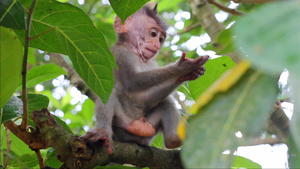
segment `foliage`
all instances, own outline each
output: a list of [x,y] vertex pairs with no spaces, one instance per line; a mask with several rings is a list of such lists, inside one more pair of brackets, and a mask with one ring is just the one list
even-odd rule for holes
[[[261,168],[259,164],[243,157],[233,155],[239,146],[252,145],[254,139],[260,139],[262,135],[267,135],[263,129],[266,117],[272,112],[272,107],[278,94],[276,78],[286,68],[290,74],[290,82],[293,92],[287,91],[293,97],[295,108],[290,127],[291,135],[286,143],[289,147],[290,167],[299,167],[300,145],[300,125],[299,81],[297,75],[300,62],[299,58],[299,13],[300,3],[296,1],[269,3],[261,5],[240,3],[237,9],[250,14],[242,17],[230,14],[222,24],[226,27],[231,24],[235,25],[222,31],[213,43],[202,43],[202,47],[190,48],[196,42],[188,43],[192,37],[206,34],[206,26],[199,26],[200,19],[192,14],[192,7],[190,3],[182,0],[162,0],[158,6],[158,11],[171,26],[168,38],[157,60],[161,66],[174,61],[180,56],[182,50],[187,50],[190,58],[213,51],[221,57],[211,59],[205,66],[207,70],[204,76],[196,80],[184,84],[178,89],[186,98],[177,100],[185,111],[195,114],[188,119],[189,126],[180,125],[181,132],[187,130],[186,137],[181,153],[183,163],[186,168],[230,167],[235,168]],[[60,66],[54,65],[48,58],[49,52],[62,54],[67,61],[87,84],[105,103],[113,89],[113,69],[118,67],[108,47],[114,44],[116,38],[112,26],[115,12],[123,21],[150,0],[137,1],[131,0],[110,0],[111,7],[107,1],[86,1],[82,6],[80,1],[71,0],[62,2],[51,0],[38,0],[33,15],[30,36],[30,46],[29,51],[27,79],[29,117],[31,112],[46,107],[51,110],[59,124],[72,134],[83,134],[86,129],[94,126],[93,113],[94,103],[74,88],[66,78],[67,74]],[[23,103],[20,96],[23,55],[23,45],[26,39],[24,34],[28,29],[25,24],[27,20],[26,16],[30,7],[31,1],[19,0],[0,0],[1,65],[0,122],[1,126],[0,137],[0,167],[5,165],[4,158],[9,157],[8,167],[37,167],[38,163],[35,153],[29,149],[27,145],[9,131],[4,135],[4,123],[12,119],[19,125],[23,110]],[[42,151],[44,162],[47,166],[58,168],[61,164],[57,159],[53,147]],[[160,134],[151,145],[162,148],[163,139]],[[232,55],[237,55],[243,61],[236,65],[231,59]],[[219,8],[212,6],[211,12],[221,12]],[[43,86],[44,90],[37,90],[37,86]],[[229,2],[221,1],[224,5],[228,6]],[[28,124],[34,126],[30,118]],[[181,28],[176,26],[181,24],[185,26]],[[231,151],[227,156],[224,151]],[[111,167],[124,168],[120,165]],[[195,102],[192,108],[187,109]],[[6,144],[12,141],[11,146]]]

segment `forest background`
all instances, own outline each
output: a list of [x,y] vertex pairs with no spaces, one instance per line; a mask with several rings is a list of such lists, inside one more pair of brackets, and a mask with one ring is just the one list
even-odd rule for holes
[[[271,150],[280,149],[282,163],[277,166],[299,167],[300,133],[299,80],[298,76],[300,61],[299,43],[300,39],[299,25],[300,15],[300,1],[244,0],[188,0],[160,0],[158,7],[159,14],[170,26],[167,39],[156,60],[162,66],[176,61],[184,50],[189,58],[194,58],[200,55],[210,55],[211,59],[205,66],[207,70],[205,75],[197,80],[185,83],[174,93],[177,104],[187,122],[183,121],[177,130],[184,140],[183,147],[170,153],[180,153],[181,164],[174,164],[179,168],[237,167],[254,168],[268,167],[264,158],[249,160],[251,156],[257,156],[264,151],[266,146]],[[112,70],[117,65],[109,49],[117,40],[112,26],[116,13],[123,21],[129,16],[145,4],[148,0],[135,1],[131,0],[112,0],[108,1],[88,0],[69,1],[37,0],[30,1],[18,0],[0,0],[1,4],[0,18],[1,44],[1,132],[0,166],[11,168],[17,167],[30,168],[48,166],[57,168],[63,164],[67,166],[83,166],[85,158],[77,157],[73,151],[74,158],[71,165],[59,153],[67,147],[58,147],[54,137],[49,136],[50,128],[45,135],[40,121],[31,118],[32,111],[48,112],[40,109],[45,107],[53,114],[55,119],[62,128],[53,127],[54,134],[67,131],[70,141],[72,134],[81,135],[94,126],[93,101],[94,95],[89,93],[90,89],[105,102],[108,98],[113,86]],[[175,168],[158,151],[149,161],[149,152],[132,161],[124,156],[120,156],[120,163],[134,164],[138,167],[151,167],[166,163],[167,168]],[[158,135],[151,146],[164,149],[162,136]],[[260,151],[253,155],[253,150],[259,147]],[[148,159],[145,163],[139,163],[140,159]],[[123,168],[124,166],[116,165],[111,168]],[[273,167],[277,167],[275,161]]]

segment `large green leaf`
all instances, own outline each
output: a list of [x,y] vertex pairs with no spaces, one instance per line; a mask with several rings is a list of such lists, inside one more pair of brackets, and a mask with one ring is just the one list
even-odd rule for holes
[[50,80],[59,76],[60,75],[67,75],[67,73],[60,67],[54,64],[45,64],[47,65],[43,65],[35,67],[34,67],[28,71],[27,76],[27,87],[31,87],[35,86],[35,85],[45,81]]
[[149,1],[150,0],[109,0],[112,7],[116,13],[122,21],[124,23],[127,17],[128,17],[133,14],[143,6],[143,5]]
[[206,69],[206,71],[204,75],[198,79],[193,81],[189,81],[188,84],[190,92],[194,100],[196,100],[198,97],[200,95],[210,87],[222,74],[234,66],[235,64],[231,59],[230,57],[225,56],[209,60],[204,66]]
[[236,24],[235,31],[237,35],[237,45],[241,46],[243,52],[247,54],[254,65],[270,73],[275,74],[281,73],[283,69],[287,68],[290,73],[290,80],[292,88],[292,95],[295,107],[293,116],[290,127],[291,133],[299,153],[300,149],[300,99],[299,94],[300,90],[299,85],[300,49],[299,51],[300,37],[300,1],[285,1],[265,5],[253,13],[244,17]]
[[[52,0],[39,0],[37,2],[32,21],[31,38],[51,29],[55,29],[41,36],[30,41],[30,46],[36,48],[46,51],[65,54],[69,56],[77,72],[82,78],[97,95],[99,95],[103,102],[106,102],[112,90],[114,82],[113,79],[113,71],[112,66],[116,66],[114,58],[106,44],[104,37],[95,27],[89,17],[80,9],[67,3],[62,3]],[[27,7],[29,6],[28,1],[24,1],[23,5]],[[23,37],[24,32],[19,32],[20,37]]]
[[267,4],[251,14],[247,15],[239,20],[234,28],[237,36],[237,41],[238,49],[241,49],[242,53],[246,53],[253,64],[266,71],[275,74],[279,74],[284,68],[288,68],[291,71],[299,74],[300,60],[300,52],[299,48],[300,40],[299,36],[300,34],[300,1],[283,1],[278,3]]
[[0,25],[10,28],[19,29],[24,29],[26,28],[25,19],[25,13],[22,4],[17,0],[0,0]]
[[290,126],[290,129],[292,136],[293,141],[297,150],[294,151],[298,153],[298,160],[300,157],[300,135],[300,94],[300,89],[299,82],[300,84],[299,74],[293,74],[296,72],[291,72],[290,75],[290,82],[292,89],[292,95],[294,102],[294,110]]
[[49,98],[46,96],[39,94],[27,94],[28,104],[28,112],[30,113],[36,110],[39,110],[43,108],[47,108],[49,103]]
[[12,96],[5,106],[3,108],[3,112],[2,110],[3,116],[2,114],[2,119],[1,123],[3,123],[9,120],[22,115],[23,113],[23,104],[22,100],[17,97],[13,95]]
[[1,89],[0,96],[1,94],[0,100],[1,100],[0,104],[0,108],[2,108],[7,102],[15,91],[17,87],[19,84],[21,77],[22,65],[23,51],[21,43],[14,32],[8,28],[0,27],[1,36],[0,45],[0,53],[1,59],[0,57],[1,65],[1,81],[0,83]]
[[[23,113],[23,101],[21,100],[21,96],[19,96],[19,98],[13,95],[3,109],[3,114],[2,118],[3,122],[5,122],[9,120],[22,115]],[[47,108],[49,103],[49,98],[43,95],[37,94],[27,94],[28,105],[28,109],[29,115],[32,111],[39,110],[45,107]],[[32,122],[31,125],[33,124]]]
[[[218,93],[213,100],[207,105],[191,120],[189,129],[182,150],[182,157],[186,168],[230,168],[233,157],[232,155],[225,156],[221,153],[227,150],[234,151],[238,146],[247,144],[250,138],[259,136],[263,127],[264,122],[267,115],[271,110],[276,99],[277,91],[277,87],[276,78],[267,76],[258,71],[248,70],[246,74],[231,88],[225,93]],[[235,135],[238,131],[242,136],[242,137]]]

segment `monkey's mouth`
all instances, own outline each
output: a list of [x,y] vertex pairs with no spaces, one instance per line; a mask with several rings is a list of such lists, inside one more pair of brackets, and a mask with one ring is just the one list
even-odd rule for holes
[[153,53],[154,54],[156,54],[156,51],[154,50],[152,50],[148,48],[145,49]]

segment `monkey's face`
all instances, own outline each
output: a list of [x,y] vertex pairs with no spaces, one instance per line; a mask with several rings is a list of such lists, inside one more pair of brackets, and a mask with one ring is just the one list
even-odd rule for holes
[[[136,52],[141,58],[144,62],[145,62],[153,57],[157,54],[161,47],[165,39],[165,33],[162,29],[156,22],[154,19],[148,16],[144,15],[133,18],[130,24],[131,29],[129,29],[129,33],[133,44],[136,48]],[[132,24],[135,23],[135,25]]]

